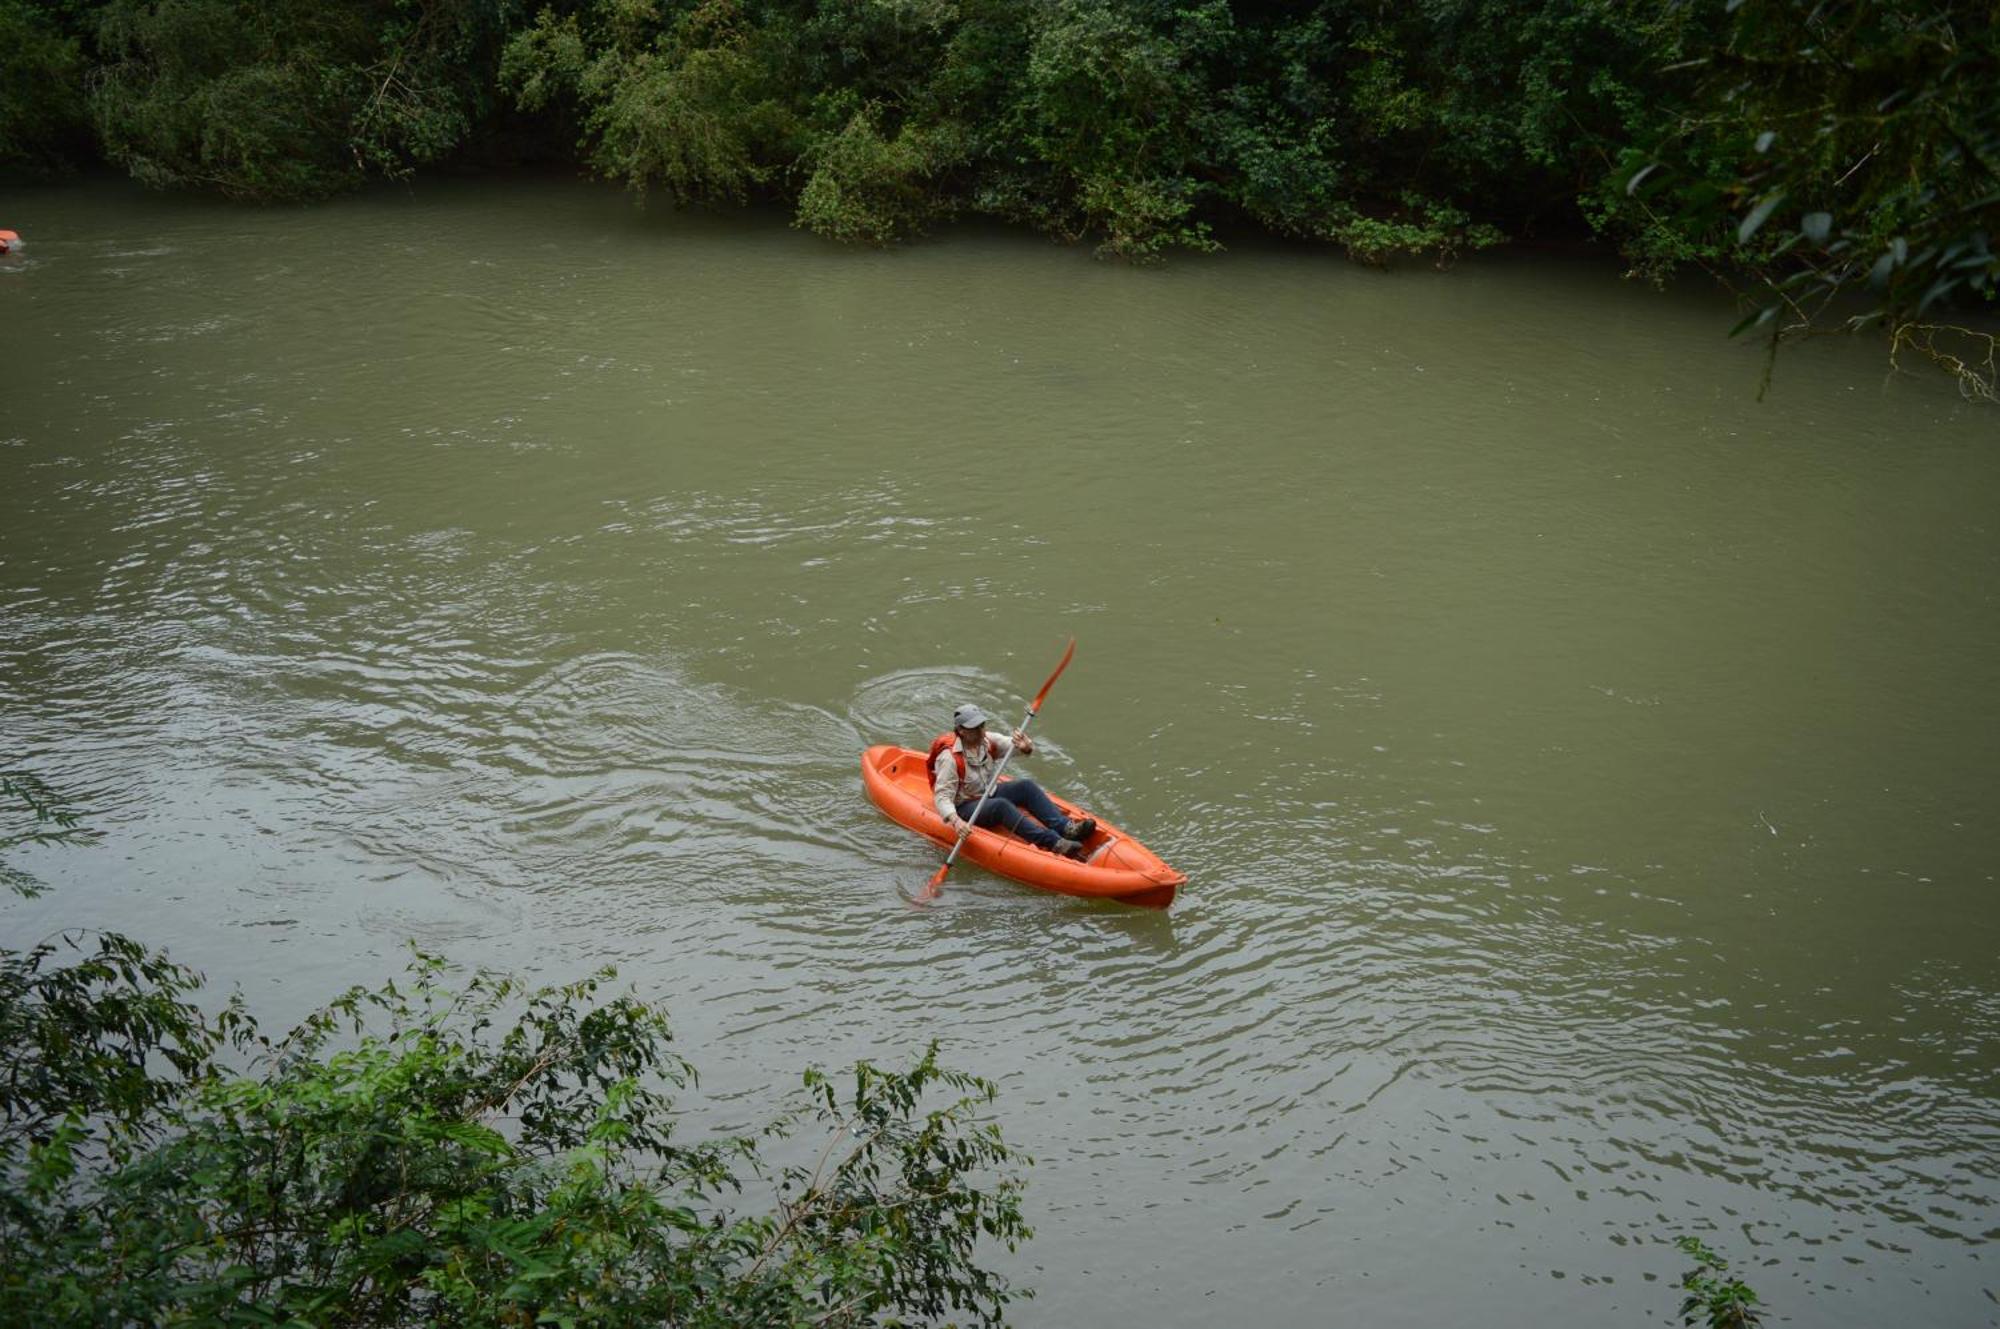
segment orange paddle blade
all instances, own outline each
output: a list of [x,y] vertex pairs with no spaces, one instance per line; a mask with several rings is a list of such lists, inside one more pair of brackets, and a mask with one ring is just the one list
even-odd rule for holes
[[927,901],[933,899],[940,893],[942,885],[951,865],[949,860],[939,867],[937,871],[929,880],[915,898],[919,901]]
[[1030,707],[1030,714],[1037,714],[1048,693],[1072,660],[1076,645],[1076,639],[1072,637],[1061,660],[1035,697]]

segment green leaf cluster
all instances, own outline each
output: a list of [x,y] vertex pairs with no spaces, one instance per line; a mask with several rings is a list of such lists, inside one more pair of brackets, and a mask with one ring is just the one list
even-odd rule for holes
[[1758,1295],[1739,1279],[1729,1274],[1727,1262],[1696,1237],[1685,1235],[1676,1239],[1675,1246],[1697,1263],[1682,1276],[1681,1286],[1685,1294],[1680,1310],[1684,1326],[1702,1326],[1706,1329],[1755,1329],[1762,1321]]
[[1352,3],[1262,7],[1215,0],[1192,6],[1125,0],[855,0],[811,5],[780,0],[710,0],[694,5],[590,0],[546,7],[508,43],[501,75],[524,111],[558,108],[575,120],[584,156],[600,173],[692,203],[766,195],[792,202],[800,225],[840,239],[879,243],[919,232],[939,217],[970,211],[1027,223],[1069,240],[1094,235],[1106,253],[1145,261],[1175,249],[1213,249],[1215,225],[1238,216],[1289,235],[1333,241],[1374,262],[1399,252],[1448,254],[1500,242],[1499,216],[1530,224],[1541,211],[1574,211],[1575,163],[1625,132],[1624,114],[1646,103],[1635,83],[1651,50],[1644,8],[1600,0],[1520,20],[1514,8],[1482,0],[1399,9]]
[[[983,1243],[1023,1240],[1018,1156],[981,1115],[993,1086],[939,1066],[934,1047],[903,1072],[861,1064],[847,1077],[808,1073],[800,1105],[760,1135],[687,1142],[678,1129],[675,1094],[692,1083],[692,1069],[670,1050],[664,1013],[632,996],[601,996],[609,972],[567,986],[531,989],[483,973],[455,982],[441,960],[420,954],[403,982],[348,991],[280,1041],[265,1041],[237,1008],[210,1022],[187,1000],[196,978],[124,939],[106,938],[93,958],[51,968],[52,947],[0,955],[0,1030],[13,1071],[0,1094],[0,1322],[48,1325],[167,1324],[266,1325],[871,1325],[950,1315],[997,1324],[1014,1292],[976,1259]],[[215,1056],[225,1046],[249,1058],[239,1070]]]
[[[0,770],[0,820],[0,832],[0,854],[24,845],[82,845],[96,840],[96,834],[84,827],[72,802],[29,770]],[[32,897],[41,893],[40,884],[26,872],[0,859],[0,883],[20,895]]]
[[2000,15],[1988,0],[1735,0],[1722,31],[1684,38],[1677,112],[1630,146],[1615,177],[1625,202],[1604,198],[1606,215],[1641,218],[1636,246],[1643,258],[1702,260],[1751,275],[1750,312],[1737,330],[1809,331],[1824,323],[1905,325],[1947,307],[1989,304],[2000,292],[2000,260],[1991,237],[2000,213]]
[[104,155],[148,184],[207,188],[231,197],[261,201],[294,201],[328,196],[374,176],[396,177],[451,153],[492,105],[495,61],[510,7],[485,0],[279,0],[254,5],[223,0],[111,0],[96,10],[91,32],[97,60],[89,96],[90,116]]
[[21,0],[0,0],[0,172],[33,178],[58,174],[89,158],[90,140],[84,92],[87,61],[79,34],[61,21],[60,7]]

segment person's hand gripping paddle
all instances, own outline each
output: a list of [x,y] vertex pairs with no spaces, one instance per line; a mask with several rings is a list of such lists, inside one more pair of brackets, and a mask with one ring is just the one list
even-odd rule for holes
[[[985,802],[997,785],[1007,762],[1013,754],[1011,747],[1002,757],[990,781],[961,830],[949,854],[915,899],[917,903],[929,902],[940,893],[946,877],[976,824]],[[1060,661],[1029,705],[1026,716],[1017,729],[1024,734],[1038,713],[1047,695],[1070,662],[1075,650],[1075,640],[1073,636]]]

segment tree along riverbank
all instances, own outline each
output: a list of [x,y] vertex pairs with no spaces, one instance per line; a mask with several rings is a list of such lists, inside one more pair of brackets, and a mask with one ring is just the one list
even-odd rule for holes
[[1745,295],[1751,327],[1778,337],[1826,326],[1883,326],[1898,343],[1941,354],[1930,333],[1948,310],[1990,305],[2000,272],[1989,238],[2000,209],[2000,23],[1990,2],[1906,0],[1663,6],[1608,0],[1526,6],[1479,0],[1422,6],[1070,0],[707,0],[695,4],[634,0],[289,0],[247,7],[230,0],[0,0],[0,170],[46,174],[101,158],[148,182],[258,201],[308,200],[440,163],[571,160],[646,195],[688,204],[779,200],[802,227],[841,241],[886,244],[957,215],[994,216],[1135,261],[1210,247],[1228,223],[1331,245],[1364,262],[1451,256],[1535,235],[1586,235],[1615,246],[1641,275],[1701,264]]

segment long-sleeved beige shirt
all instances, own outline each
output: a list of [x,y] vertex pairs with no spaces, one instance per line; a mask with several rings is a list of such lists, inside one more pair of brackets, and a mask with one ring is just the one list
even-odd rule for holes
[[[964,750],[956,735],[948,747],[940,750],[935,760],[934,775],[934,804],[941,818],[955,811],[957,802],[981,797],[991,785],[1000,763],[1015,748],[1010,736],[988,733],[986,743],[987,751]],[[954,753],[964,752],[966,778],[961,782]]]

